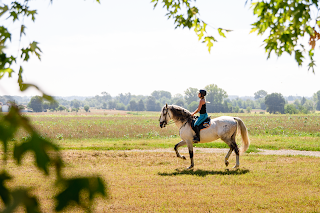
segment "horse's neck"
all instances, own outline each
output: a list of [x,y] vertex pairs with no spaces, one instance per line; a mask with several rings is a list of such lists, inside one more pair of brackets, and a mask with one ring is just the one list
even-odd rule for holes
[[178,128],[180,129],[185,122],[181,122],[180,120],[174,120],[175,123]]
[[183,126],[181,125],[184,125],[187,120],[183,121],[176,119],[173,118],[172,112],[169,112],[172,114],[170,115],[172,119],[176,125],[179,129]]

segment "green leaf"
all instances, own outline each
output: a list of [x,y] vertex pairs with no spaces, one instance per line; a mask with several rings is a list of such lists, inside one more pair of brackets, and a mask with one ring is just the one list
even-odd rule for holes
[[8,73],[8,77],[11,78],[12,77],[12,73],[14,72],[11,68],[8,68],[0,70],[0,79],[2,79],[2,77],[6,74],[4,73]]
[[299,67],[300,65],[301,67],[303,60],[301,59],[305,57],[303,56],[301,51],[300,50],[296,50],[295,53],[295,58],[298,63]]
[[5,13],[8,11],[8,6],[6,5],[5,4],[2,8],[0,5],[0,17]]
[[203,42],[206,43],[207,43],[207,45],[209,53],[210,53],[211,49],[212,45],[213,47],[213,42],[212,41],[216,42],[215,38],[211,36],[206,36],[208,37],[205,37]]
[[26,35],[25,32],[26,27],[23,25],[21,25],[20,36],[21,38],[22,34]]
[[221,36],[225,38],[226,38],[225,34],[221,31],[224,30],[222,28],[218,28],[218,31],[220,35]]
[[14,191],[13,190],[12,195],[13,201],[8,207],[1,212],[4,213],[10,213],[15,212],[16,208],[22,205],[24,206],[27,213],[40,213],[39,205],[37,200],[36,197],[30,196],[29,193],[30,190],[26,189],[18,189]]
[[10,197],[10,191],[4,186],[4,182],[11,179],[11,176],[9,175],[4,171],[3,170],[1,174],[0,172],[0,196],[3,202],[6,206],[10,203],[11,198]]
[[47,176],[48,174],[48,167],[51,160],[48,154],[48,151],[51,150],[58,151],[59,149],[57,146],[41,137],[38,134],[34,133],[28,141],[21,144],[15,145],[14,150],[14,157],[20,165],[22,157],[26,152],[31,151],[35,154],[36,161],[37,165],[38,168],[43,170]]
[[32,17],[32,21],[35,21],[35,16],[37,13],[37,11],[35,10],[31,10],[33,11],[27,11],[27,16],[31,15]]
[[62,210],[74,201],[75,202],[79,205],[84,206],[86,206],[85,202],[79,197],[81,197],[80,195],[81,191],[87,191],[89,194],[89,200],[92,201],[96,195],[100,194],[101,195],[105,197],[107,196],[106,189],[105,185],[102,179],[98,177],[82,177],[78,178],[68,179],[64,181],[66,188],[55,197],[57,201],[56,211],[60,211]]
[[18,21],[18,14],[16,12],[12,11],[11,10],[10,15],[13,19],[13,21],[14,23],[17,19]]
[[256,31],[258,29],[256,28],[252,28],[250,32],[250,34]]

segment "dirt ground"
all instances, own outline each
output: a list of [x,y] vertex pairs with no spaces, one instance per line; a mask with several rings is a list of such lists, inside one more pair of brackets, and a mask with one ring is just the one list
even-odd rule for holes
[[[320,157],[320,151],[308,151],[288,150],[273,150],[257,149],[260,151],[257,153],[250,153],[249,155],[259,154],[262,155],[280,155],[287,156],[294,155],[309,156]],[[203,153],[227,153],[229,149],[217,148],[198,148],[194,147],[194,152]],[[129,150],[132,152],[170,152],[174,153],[176,152],[172,149],[156,149],[152,150]],[[179,151],[181,153],[188,153],[188,150],[185,146],[184,148],[180,148]]]

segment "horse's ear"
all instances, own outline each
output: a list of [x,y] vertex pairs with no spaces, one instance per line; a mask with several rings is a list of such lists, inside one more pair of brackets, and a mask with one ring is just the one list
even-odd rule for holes
[[167,102],[166,104],[166,108],[168,108]]

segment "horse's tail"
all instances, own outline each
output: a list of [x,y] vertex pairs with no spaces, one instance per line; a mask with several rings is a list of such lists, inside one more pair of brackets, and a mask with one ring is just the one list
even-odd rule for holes
[[243,143],[241,147],[240,148],[240,154],[242,154],[247,151],[248,147],[249,149],[250,142],[247,129],[245,125],[241,119],[237,117],[235,117],[233,118],[237,121],[238,125],[240,128],[241,135]]

